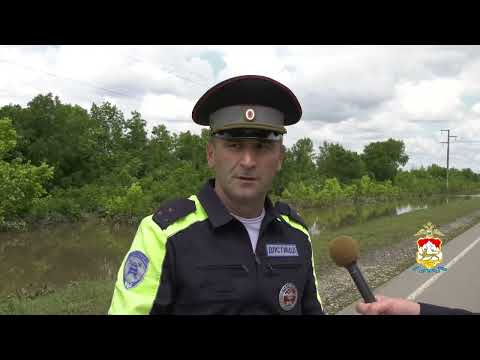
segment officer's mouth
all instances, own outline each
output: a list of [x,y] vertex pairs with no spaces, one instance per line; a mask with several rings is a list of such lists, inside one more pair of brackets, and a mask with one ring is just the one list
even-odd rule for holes
[[254,182],[258,180],[256,177],[240,176],[236,176],[235,178],[242,181],[249,182]]

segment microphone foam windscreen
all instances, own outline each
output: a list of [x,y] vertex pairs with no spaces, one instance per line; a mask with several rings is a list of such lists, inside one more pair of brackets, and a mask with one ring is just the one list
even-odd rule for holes
[[337,266],[345,267],[355,262],[359,255],[359,248],[358,243],[354,239],[349,236],[339,236],[330,242],[329,246],[330,256]]

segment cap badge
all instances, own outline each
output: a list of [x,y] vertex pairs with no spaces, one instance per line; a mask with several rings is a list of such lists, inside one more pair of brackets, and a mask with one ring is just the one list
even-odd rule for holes
[[249,121],[253,121],[255,117],[255,113],[253,109],[249,108],[251,109],[246,110],[245,115],[247,120]]

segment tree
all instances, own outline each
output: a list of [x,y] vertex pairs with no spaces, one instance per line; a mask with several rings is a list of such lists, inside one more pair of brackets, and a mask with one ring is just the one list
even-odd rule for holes
[[160,179],[164,178],[169,168],[171,168],[174,161],[173,148],[174,150],[174,141],[173,137],[167,129],[165,125],[161,124],[162,125],[155,126],[152,130],[152,136],[148,143],[144,158],[146,167],[146,172],[150,174],[156,179]]
[[461,173],[464,178],[465,179],[469,181],[478,181],[478,174],[474,173],[470,168],[466,168],[461,170]]
[[428,170],[426,170],[429,175],[435,178],[444,179],[446,178],[446,168],[439,166],[435,164],[433,164],[426,169]]
[[43,162],[40,166],[33,166],[28,162],[24,164],[19,159],[15,159],[10,163],[3,160],[9,151],[13,150],[16,145],[16,132],[12,125],[12,121],[8,118],[0,118],[0,226],[4,221],[6,216],[12,218],[21,215],[27,211],[34,201],[46,193],[43,184],[53,176],[53,169]]
[[132,111],[132,118],[128,119],[125,123],[126,132],[125,137],[125,149],[129,151],[142,151],[145,149],[147,142],[147,136],[145,128],[146,126],[146,121],[142,118],[140,113],[136,111]]
[[123,113],[114,105],[113,105],[108,102],[104,102],[101,106],[97,106],[94,102],[90,111],[90,115],[93,120],[101,129],[99,140],[102,144],[103,150],[109,154],[116,151],[122,147],[122,140],[125,128],[125,121]]
[[62,104],[58,98],[50,93],[46,95],[38,95],[28,103],[26,108],[15,107],[9,106],[2,108],[2,113],[9,113],[13,116],[12,120],[17,133],[17,146],[12,157],[30,160],[33,164],[38,166],[44,162],[55,167],[55,175],[52,181],[52,185],[62,186],[81,185],[90,182],[95,178],[100,166],[94,162],[94,157],[98,155],[98,144],[93,123],[86,110],[76,105],[75,106]]
[[208,141],[208,131],[204,130],[200,136],[190,133],[190,131],[180,133],[177,137],[176,133],[174,136],[174,152],[176,159],[183,161],[187,161],[191,162],[195,170],[199,170],[203,167],[207,167],[206,152],[205,154],[206,145]]
[[315,184],[318,185],[318,180],[316,176],[316,168],[314,160],[315,155],[312,140],[308,138],[302,138],[297,141],[290,149],[286,149],[282,169],[274,180],[273,183],[273,190],[275,194],[280,195],[290,183],[298,185],[301,182],[311,185]]
[[389,140],[381,142],[374,142],[365,146],[362,156],[363,161],[364,161],[368,171],[374,176],[377,181],[393,180],[400,167],[404,165],[408,162],[408,157],[405,153],[405,147],[403,141],[398,141],[390,138]]
[[292,159],[295,164],[295,168],[296,172],[300,178],[300,181],[312,178],[315,173],[314,152],[313,141],[309,138],[302,138],[297,141],[292,147],[291,151]]
[[0,160],[4,159],[4,158],[16,145],[16,132],[12,125],[12,121],[8,118],[1,118],[0,121]]
[[319,147],[319,154],[317,158],[317,166],[320,174],[328,178],[336,178],[343,183],[349,182],[354,179],[359,179],[366,174],[366,167],[360,156],[356,153],[345,149],[339,144],[335,144],[324,142],[322,146]]
[[[18,129],[17,125],[16,120],[22,118],[22,114],[24,110],[20,105],[14,105],[10,104],[10,105],[3,106],[0,110],[0,118],[8,118],[12,121],[13,129]],[[17,130],[16,141],[16,146],[5,156],[10,156],[11,158],[10,160],[14,158],[22,158],[23,156],[20,150],[22,141],[22,137],[18,134]],[[1,159],[1,154],[0,157]]]

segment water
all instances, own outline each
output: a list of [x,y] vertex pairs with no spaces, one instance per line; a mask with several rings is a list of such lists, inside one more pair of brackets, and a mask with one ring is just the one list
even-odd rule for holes
[[420,206],[413,206],[409,204],[406,204],[408,205],[397,207],[396,208],[396,214],[397,216],[403,214],[418,210],[427,209],[428,207],[428,205]]
[[464,201],[476,196],[462,196],[450,196],[450,198],[436,196],[425,199],[404,201],[394,201],[382,203],[377,203],[357,205],[350,204],[346,205],[342,205],[324,209],[299,209],[299,211],[309,227],[310,235],[317,235],[326,230],[335,230],[344,227],[364,223],[380,217],[393,217],[412,212],[426,209],[455,201]]
[[[36,288],[46,285],[53,287],[64,286],[72,281],[115,279],[122,260],[129,248],[136,231],[136,226],[113,226],[94,219],[86,222],[38,227],[35,231],[20,233],[0,233],[0,296],[10,294],[23,287]],[[393,202],[359,205],[339,206],[326,209],[298,209],[310,228],[312,236],[326,229],[332,230],[355,224],[362,223],[381,217],[392,217],[446,203],[446,198],[433,197],[426,200],[411,202]],[[450,197],[450,201],[465,201],[469,197]]]
[[122,260],[130,245],[137,228],[129,226],[111,226],[95,220],[81,223],[64,224],[40,227],[35,231],[20,233],[0,233],[0,296],[13,293],[18,289],[25,287],[34,289],[46,285],[53,287],[63,286],[72,281],[114,279]]

